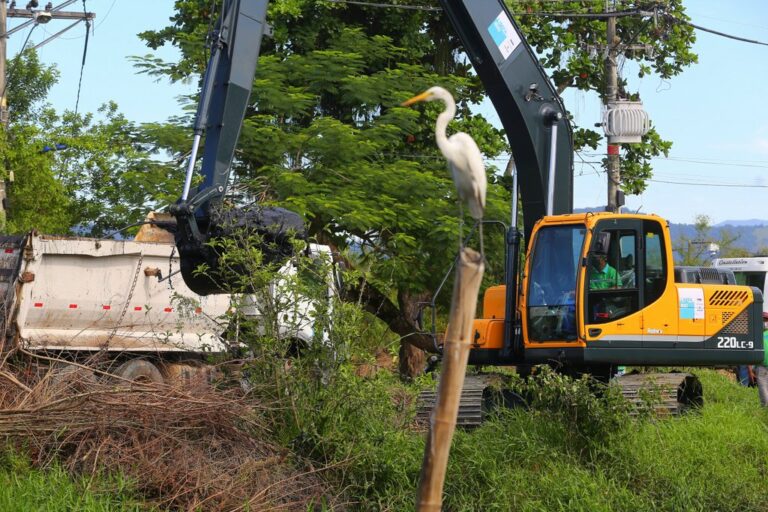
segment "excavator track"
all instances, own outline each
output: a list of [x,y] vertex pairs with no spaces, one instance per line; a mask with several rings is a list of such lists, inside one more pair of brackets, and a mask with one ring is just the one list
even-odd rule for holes
[[[651,408],[654,415],[661,417],[680,415],[691,408],[703,406],[702,385],[696,376],[686,373],[633,373],[616,377],[611,380],[611,384],[619,386],[624,397],[632,404],[635,416],[643,408]],[[483,422],[487,414],[494,406],[503,403],[505,407],[524,405],[524,400],[516,395],[509,395],[490,392],[489,386],[493,380],[493,374],[474,374],[466,376],[460,402],[456,425],[460,428],[467,430],[479,427]],[[415,423],[417,429],[428,429],[430,416],[437,399],[437,389],[422,391],[418,396]]]
[[[458,428],[467,429],[475,428],[481,425],[484,419],[485,412],[484,407],[484,392],[491,380],[488,375],[467,375],[464,382],[456,424]],[[415,421],[417,428],[427,429],[429,426],[430,416],[437,399],[437,389],[422,391],[419,395],[417,401],[417,412]]]
[[634,410],[638,411],[644,407],[650,407],[657,416],[679,415],[692,408],[703,406],[703,389],[700,381],[696,376],[688,373],[632,373],[613,378],[611,382],[619,386],[624,397],[635,406]]

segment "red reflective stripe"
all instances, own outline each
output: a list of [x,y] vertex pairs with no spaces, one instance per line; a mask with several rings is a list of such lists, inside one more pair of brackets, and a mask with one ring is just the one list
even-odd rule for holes
[[75,309],[79,306],[76,304],[69,304],[68,308],[69,307],[71,309]]
[[142,307],[141,306],[138,306],[134,307],[134,310],[137,311],[141,311],[142,309]]
[[165,307],[167,308],[164,308],[164,312],[165,312],[169,313],[173,311],[173,309],[169,307]]
[[10,248],[6,248],[5,251],[6,254],[12,254],[14,251],[14,249]]
[[110,310],[111,308],[111,306],[109,305],[104,305],[101,307],[105,310]]
[[34,307],[38,308],[42,308],[43,307],[43,303],[39,302],[35,302],[37,303],[34,303]]
[[618,145],[609,144],[608,147],[608,155],[619,155],[620,151],[620,146]]

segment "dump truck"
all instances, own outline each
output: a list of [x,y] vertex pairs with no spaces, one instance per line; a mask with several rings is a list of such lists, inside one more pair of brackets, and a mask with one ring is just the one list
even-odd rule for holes
[[[186,379],[208,373],[207,356],[225,354],[236,346],[242,348],[242,340],[227,338],[231,308],[236,302],[244,316],[257,319],[263,315],[259,300],[253,296],[236,296],[225,294],[200,296],[187,287],[179,271],[179,258],[171,234],[148,234],[145,229],[134,240],[122,240],[51,236],[34,232],[21,236],[0,236],[0,318],[4,351],[16,348],[34,354],[50,356],[68,361],[82,362],[97,354],[104,355],[112,373],[121,377],[159,382],[180,378]],[[305,297],[293,297],[290,305],[280,316],[279,335],[304,347],[318,337],[313,324],[313,302]],[[288,260],[280,269],[272,290],[287,276],[295,272],[295,264]],[[309,244],[306,250],[317,258],[331,255],[327,246]]]

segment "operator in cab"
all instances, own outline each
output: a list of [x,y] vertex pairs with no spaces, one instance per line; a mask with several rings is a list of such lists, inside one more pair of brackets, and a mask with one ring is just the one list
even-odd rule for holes
[[596,253],[591,259],[591,265],[589,275],[589,289],[593,290],[615,288],[619,287],[619,275],[615,268],[608,264],[606,255],[602,253]]

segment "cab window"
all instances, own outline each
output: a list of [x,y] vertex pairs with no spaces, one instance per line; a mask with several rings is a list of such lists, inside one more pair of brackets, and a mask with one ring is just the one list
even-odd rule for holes
[[665,259],[666,250],[662,234],[661,227],[657,222],[649,221],[644,221],[644,259],[645,263],[644,274],[645,278],[644,295],[644,305],[648,305],[660,298],[664,291],[667,279],[666,257]]
[[636,265],[639,229],[630,229],[634,226],[640,227],[635,223],[627,223],[626,227],[619,226],[615,229],[601,229],[596,231],[587,261],[587,307],[585,314],[588,323],[595,324],[613,321],[629,315],[639,310],[639,293],[637,281]]
[[580,225],[542,227],[537,233],[531,255],[527,294],[528,333],[531,341],[575,340],[577,336],[575,301],[576,285],[585,235],[585,227]]

